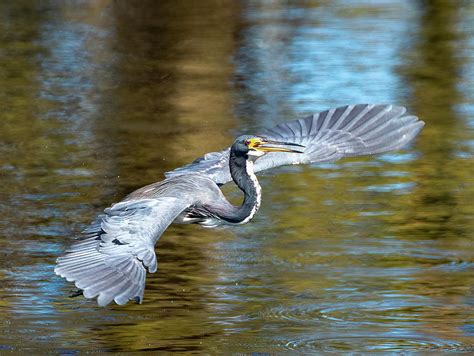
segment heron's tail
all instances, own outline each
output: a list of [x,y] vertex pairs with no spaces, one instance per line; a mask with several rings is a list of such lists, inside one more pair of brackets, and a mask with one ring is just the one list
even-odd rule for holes
[[57,259],[57,265],[55,269],[55,273],[60,276],[65,278],[69,281],[74,281],[77,288],[81,289],[86,298],[93,298],[98,296],[98,305],[103,306],[108,304],[113,300],[118,304],[122,305],[126,303],[130,300],[135,300],[141,304],[144,292],[146,273],[143,263],[130,253],[108,255],[98,251],[100,239],[96,238],[89,238],[75,244],[68,250],[66,255]]

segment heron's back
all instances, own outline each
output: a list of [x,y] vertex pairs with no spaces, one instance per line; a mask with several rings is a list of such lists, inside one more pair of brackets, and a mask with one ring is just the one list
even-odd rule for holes
[[197,173],[192,173],[168,178],[162,181],[147,185],[138,189],[126,196],[123,200],[128,201],[144,199],[152,199],[161,197],[186,198],[192,196],[194,200],[204,203],[224,199],[224,197],[218,185],[210,178],[204,175]]

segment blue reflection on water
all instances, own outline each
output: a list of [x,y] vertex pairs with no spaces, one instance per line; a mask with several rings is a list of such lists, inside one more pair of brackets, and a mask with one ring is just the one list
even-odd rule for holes
[[314,112],[333,106],[362,102],[377,103],[396,103],[403,92],[401,80],[394,73],[401,62],[401,50],[410,40],[408,26],[416,12],[409,2],[396,2],[385,4],[388,16],[375,17],[370,13],[359,13],[355,16],[341,17],[341,11],[350,11],[347,2],[334,4],[334,9],[325,7],[323,12],[319,7],[300,9],[294,3],[289,8],[273,4],[257,10],[251,6],[245,8],[244,17],[250,24],[243,32],[241,46],[236,55],[236,77],[237,85],[244,85],[246,90],[237,107],[237,114],[245,117],[252,111],[260,126],[269,126],[292,117]]

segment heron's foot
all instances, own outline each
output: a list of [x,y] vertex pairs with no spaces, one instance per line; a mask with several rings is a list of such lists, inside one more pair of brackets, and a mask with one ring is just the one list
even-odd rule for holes
[[69,293],[69,298],[73,298],[83,295],[83,290],[79,289],[75,289],[77,290],[71,290],[70,295]]

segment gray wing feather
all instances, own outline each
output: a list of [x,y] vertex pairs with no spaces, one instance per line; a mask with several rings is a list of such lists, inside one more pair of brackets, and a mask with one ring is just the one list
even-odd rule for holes
[[268,138],[301,144],[305,146],[304,154],[288,153],[270,153],[257,160],[255,164],[255,171],[260,171],[274,167],[290,164],[303,164],[319,162],[332,162],[344,157],[382,153],[391,150],[402,148],[417,136],[425,123],[412,116],[403,116],[406,108],[389,105],[375,105],[361,104],[352,106],[346,106],[335,109],[328,110],[306,118],[281,124],[272,129],[264,131],[260,134]]
[[230,147],[220,152],[214,152],[208,153],[189,164],[171,171],[165,173],[165,177],[168,178],[191,173],[202,173],[218,184],[224,184],[232,180],[229,165],[229,161]]
[[55,272],[69,281],[75,281],[76,286],[83,291],[84,296],[88,298],[98,297],[98,304],[102,306],[107,304],[114,300],[118,304],[125,304],[131,299],[136,299],[141,302],[144,291],[146,274],[147,270],[152,273],[157,270],[157,264],[154,246],[161,235],[179,214],[191,204],[188,200],[171,197],[162,197],[154,199],[144,199],[120,202],[107,209],[84,232],[87,238],[72,245],[65,256],[58,258]]
[[[392,105],[380,105],[361,104],[350,105],[328,110],[305,118],[284,123],[270,129],[263,130],[260,135],[269,139],[295,143],[305,146],[304,154],[292,153],[272,152],[256,160],[254,167],[256,172],[275,167],[292,164],[305,164],[319,162],[332,162],[344,157],[381,153],[391,150],[402,148],[416,137],[425,123],[414,116],[403,116],[406,108]],[[228,166],[229,149],[219,152],[209,153],[188,165],[173,171],[165,173],[167,177],[198,172],[207,175],[218,184],[224,184],[232,180]]]

